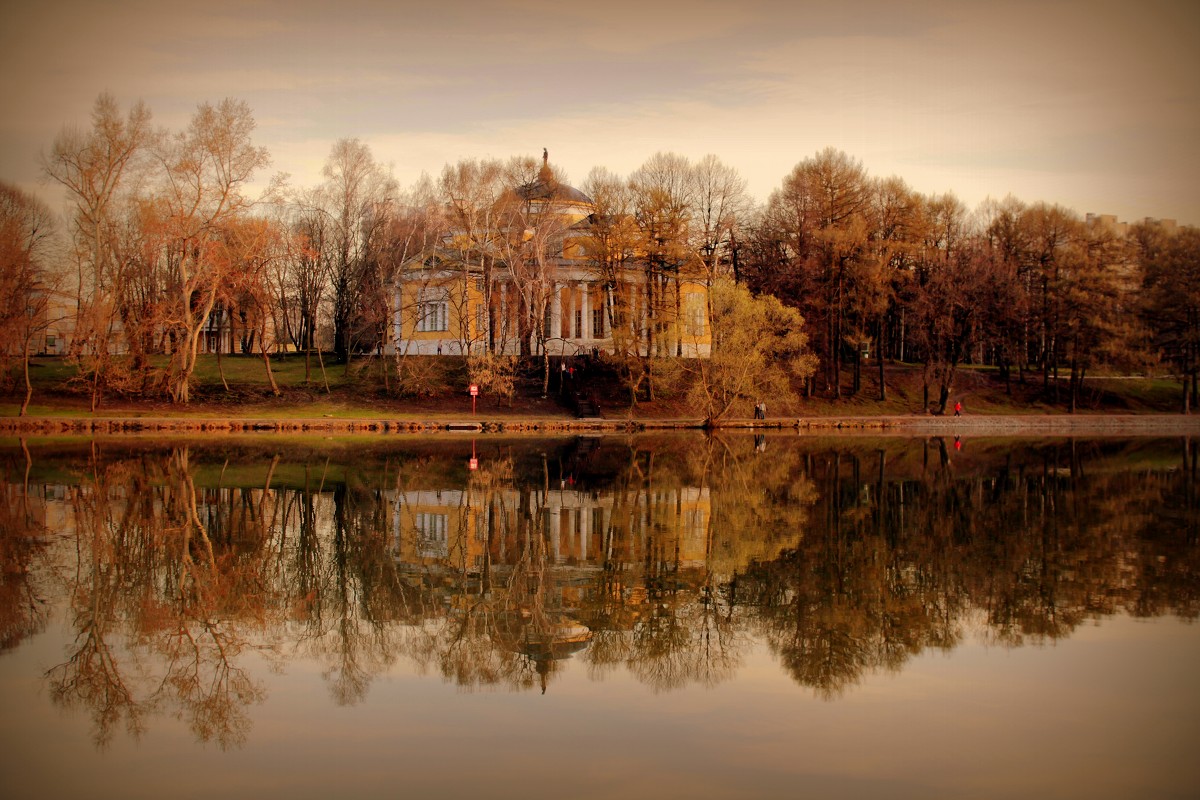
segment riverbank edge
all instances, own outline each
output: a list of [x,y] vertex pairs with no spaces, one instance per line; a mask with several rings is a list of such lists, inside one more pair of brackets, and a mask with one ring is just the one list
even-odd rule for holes
[[410,434],[457,433],[482,434],[581,434],[628,433],[679,430],[740,430],[760,433],[790,431],[800,434],[854,433],[876,435],[1061,435],[1082,434],[1123,436],[1200,434],[1200,415],[1136,414],[1057,415],[903,416],[848,416],[792,417],[762,420],[730,419],[710,426],[701,418],[665,419],[470,418],[421,420],[318,418],[303,419],[156,417],[10,417],[0,418],[0,435],[17,436],[211,434],[273,433],[288,434]]

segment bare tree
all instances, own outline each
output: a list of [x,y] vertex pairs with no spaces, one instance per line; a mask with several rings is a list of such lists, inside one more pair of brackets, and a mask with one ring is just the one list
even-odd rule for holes
[[282,227],[275,221],[261,217],[236,221],[228,227],[224,240],[231,268],[229,279],[224,284],[221,296],[222,305],[228,308],[231,327],[235,318],[240,318],[243,328],[242,351],[252,353],[256,340],[263,363],[265,373],[273,395],[278,396],[280,391],[272,370],[268,350],[267,324],[273,299],[269,277],[274,262],[283,259],[286,251]]
[[630,393],[630,402],[635,404],[647,378],[647,372],[642,353],[642,311],[637,305],[637,294],[641,287],[630,283],[627,278],[640,252],[640,233],[633,212],[633,194],[627,181],[603,168],[594,168],[585,183],[582,190],[593,200],[594,210],[585,247],[589,259],[601,282],[616,287],[609,307],[612,348],[610,356]]
[[737,240],[739,227],[750,207],[750,200],[746,190],[746,182],[735,169],[721,162],[715,155],[709,154],[692,166],[693,185],[689,232],[692,238],[692,249],[698,254],[704,266],[706,284],[710,286],[717,275],[730,274],[735,278]]
[[467,273],[476,269],[482,278],[482,300],[486,313],[486,349],[491,354],[503,349],[504,326],[497,317],[498,305],[495,301],[496,263],[501,244],[501,219],[503,202],[509,189],[505,165],[497,160],[464,160],[444,168],[438,181],[437,195],[444,211],[446,253],[450,255],[463,280],[467,280]]
[[1200,231],[1193,227],[1185,227],[1173,236],[1167,236],[1159,225],[1144,222],[1135,229],[1136,252],[1141,273],[1143,300],[1142,312],[1153,331],[1153,343],[1162,350],[1164,358],[1178,370],[1182,386],[1181,412],[1191,414],[1200,402]]
[[171,272],[172,295],[163,321],[173,342],[168,381],[172,401],[186,404],[190,398],[190,383],[196,364],[202,330],[213,309],[221,287],[232,269],[227,248],[222,247],[221,232],[247,212],[254,203],[241,193],[255,172],[270,163],[266,149],[254,146],[250,140],[255,124],[248,104],[228,98],[216,106],[201,104],[187,130],[161,143],[155,155],[161,168],[161,180],[154,198],[155,220],[163,242],[163,253]]
[[0,381],[7,381],[12,360],[19,356],[25,392],[19,414],[26,415],[33,391],[29,371],[30,352],[35,336],[53,322],[49,316],[51,294],[55,289],[55,281],[46,262],[53,232],[52,216],[48,208],[36,198],[4,182],[0,182],[0,367]]
[[305,353],[305,382],[311,381],[312,354],[315,348],[318,361],[324,374],[320,325],[329,297],[328,280],[332,233],[330,220],[320,208],[316,191],[308,191],[294,198],[285,206],[287,232],[285,256],[274,276],[276,296],[281,308],[281,315],[290,340],[295,348]]
[[396,200],[397,182],[374,158],[369,147],[358,139],[341,139],[335,143],[323,169],[324,182],[318,194],[323,212],[328,216],[330,227],[328,267],[333,309],[334,353],[345,360],[348,370],[351,355],[358,343],[356,334],[361,321],[357,318],[375,275],[371,265],[370,248],[389,224]]
[[118,348],[116,338],[119,304],[117,294],[122,286],[117,249],[118,207],[136,182],[140,159],[153,138],[149,110],[140,102],[133,105],[124,119],[113,96],[102,93],[95,102],[90,129],[64,128],[54,142],[49,156],[43,158],[45,174],[66,188],[73,211],[70,230],[77,251],[76,320],[72,348],[91,386],[91,402],[93,411],[100,401],[113,355]]
[[548,323],[558,280],[565,233],[571,224],[565,208],[566,200],[562,180],[546,160],[540,168],[532,158],[513,158],[505,169],[506,182],[511,188],[497,205],[498,234],[497,240],[502,261],[508,269],[520,305],[519,328],[522,355],[540,354],[543,368],[543,395],[549,391],[550,340],[555,336]]
[[641,248],[644,254],[645,280],[645,307],[648,315],[646,350],[647,356],[663,358],[682,354],[682,341],[677,339],[673,353],[670,333],[681,314],[678,289],[681,272],[696,265],[697,255],[690,247],[689,228],[695,194],[691,166],[686,158],[673,153],[659,152],[650,158],[629,177],[634,200],[634,213],[641,235]]
[[[432,189],[426,177],[410,192],[399,194],[385,226],[376,228],[368,246],[369,285],[362,312],[363,324],[371,329],[384,381],[385,392],[391,393],[391,378],[401,356],[397,341],[400,335],[393,327],[404,318],[403,294],[399,289],[405,266],[424,252],[438,239],[440,232],[440,217],[435,208]],[[383,356],[389,343],[395,346],[397,362],[391,362]]]

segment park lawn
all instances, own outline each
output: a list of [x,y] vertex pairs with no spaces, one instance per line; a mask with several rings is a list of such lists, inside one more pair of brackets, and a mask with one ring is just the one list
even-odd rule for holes
[[[180,407],[162,399],[125,398],[112,393],[104,395],[100,409],[91,413],[87,387],[73,382],[74,367],[62,358],[36,358],[31,366],[35,394],[27,416],[61,418],[125,418],[186,417],[201,419],[390,419],[400,421],[459,419],[471,416],[472,406],[458,360],[444,365],[446,383],[465,386],[419,397],[397,397],[385,390],[378,359],[358,356],[349,365],[326,365],[327,388],[315,356],[306,382],[303,353],[272,357],[272,368],[282,396],[272,396],[260,355],[225,355],[219,369],[215,355],[201,355],[193,384],[193,403]],[[785,403],[766,397],[769,418],[837,416],[903,416],[925,413],[920,365],[888,364],[886,400],[878,400],[877,370],[864,368],[859,392],[852,393],[847,372],[841,399],[814,397]],[[994,368],[961,367],[948,406],[961,401],[965,413],[976,415],[1052,414],[1065,412],[1066,384],[1060,380],[1061,400],[1056,404],[1043,393],[1040,375],[1027,374],[1024,385],[1013,378],[1010,396]],[[1180,383],[1173,379],[1105,376],[1086,379],[1079,413],[1174,413],[1180,409]],[[597,386],[602,413],[609,418],[691,418],[698,414],[684,402],[685,388],[664,394],[654,401],[629,406],[628,395],[614,380]],[[487,418],[563,418],[571,413],[552,397],[540,397],[540,380],[528,379],[511,403],[480,396],[474,413]],[[17,416],[20,398],[11,394],[0,401],[0,416]],[[221,383],[222,370],[229,388]]]
[[[371,357],[358,357],[351,360],[349,370],[345,364],[334,364],[329,353],[324,356],[324,377],[318,357],[315,353],[309,358],[306,376],[306,359],[304,354],[277,355],[270,358],[272,372],[279,386],[302,386],[306,384],[323,387],[326,379],[332,387],[362,380],[381,382],[377,361]],[[196,386],[222,386],[221,373],[230,385],[270,387],[261,355],[221,355],[219,363],[215,355],[205,354],[198,357],[192,384]],[[36,392],[40,389],[52,390],[64,388],[79,373],[73,363],[63,357],[35,357],[30,362],[31,378]],[[161,369],[167,367],[167,356],[152,356],[149,360],[152,366]]]

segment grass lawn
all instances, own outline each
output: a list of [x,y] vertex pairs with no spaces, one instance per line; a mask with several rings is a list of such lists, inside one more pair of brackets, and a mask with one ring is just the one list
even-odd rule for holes
[[[315,353],[307,367],[303,353],[272,357],[272,370],[282,396],[272,396],[261,356],[231,355],[201,355],[193,381],[193,403],[182,408],[164,400],[105,395],[96,417],[158,417],[181,416],[217,419],[267,418],[280,420],[313,418],[423,420],[469,417],[473,411],[463,361],[448,356],[439,367],[443,389],[418,396],[399,397],[385,388],[379,359],[359,356],[350,365],[325,363],[325,381]],[[845,374],[842,399],[815,397],[784,403],[765,396],[770,417],[805,416],[897,416],[923,413],[924,399],[919,365],[888,365],[886,399],[880,401],[875,367],[863,371],[859,392],[851,392],[849,373]],[[961,401],[967,414],[1041,414],[1066,412],[1066,381],[1060,382],[1058,402],[1042,388],[1040,376],[1027,374],[1024,385],[1014,379],[1007,388],[994,369],[966,367],[959,370],[949,404]],[[1169,378],[1102,377],[1087,378],[1079,412],[1174,413],[1180,409],[1180,383]],[[76,372],[63,358],[34,358],[30,368],[35,390],[28,415],[36,417],[92,417],[87,387],[71,381]],[[693,418],[700,414],[685,404],[683,386],[661,394],[655,401],[629,406],[628,392],[597,369],[590,385],[606,418]],[[554,396],[541,397],[540,374],[533,372],[518,384],[518,392],[511,404],[480,396],[476,413],[491,418],[556,418],[573,416]],[[0,416],[15,416],[20,408],[20,396],[0,396]]]

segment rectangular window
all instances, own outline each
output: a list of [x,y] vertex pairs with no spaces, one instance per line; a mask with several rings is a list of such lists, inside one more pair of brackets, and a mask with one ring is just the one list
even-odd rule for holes
[[446,288],[426,288],[419,291],[417,331],[421,332],[444,331],[449,331],[448,316],[448,300]]
[[575,334],[574,338],[582,338],[582,309],[575,309],[575,317],[574,324]]
[[593,338],[604,338],[604,318],[605,312],[603,307],[592,310],[592,334]]

